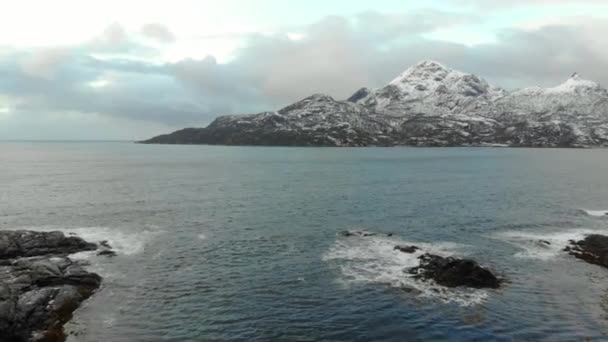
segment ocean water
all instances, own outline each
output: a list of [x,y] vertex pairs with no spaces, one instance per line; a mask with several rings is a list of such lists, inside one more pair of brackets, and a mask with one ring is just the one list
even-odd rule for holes
[[[103,288],[80,308],[66,328],[72,341],[381,341],[453,340],[457,341],[608,340],[608,270],[579,261],[561,251],[568,240],[593,232],[608,233],[608,150],[441,148],[278,148],[140,145],[129,143],[4,143],[0,143],[0,229],[64,230],[93,241],[108,240],[119,255],[111,259],[88,253],[73,255],[105,278]],[[402,270],[416,263],[416,257],[393,251],[394,244],[412,243],[435,253],[474,258],[508,280],[501,290],[450,290],[410,279]],[[344,238],[336,233],[350,229],[394,233],[392,237]],[[551,241],[551,247],[538,243],[539,239]]]

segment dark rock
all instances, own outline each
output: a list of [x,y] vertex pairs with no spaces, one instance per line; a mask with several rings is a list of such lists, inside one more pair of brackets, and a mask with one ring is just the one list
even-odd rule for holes
[[538,243],[543,245],[547,245],[548,246],[552,244],[548,241],[544,240],[538,240]]
[[113,257],[117,255],[117,253],[111,250],[103,250],[97,253],[98,256],[104,256]]
[[500,280],[491,272],[474,261],[469,259],[462,259],[450,257],[443,257],[426,253],[419,257],[420,261],[420,265],[408,270],[409,273],[422,280],[434,280],[437,284],[448,287],[458,287],[462,286],[476,288],[500,288]]
[[584,240],[578,241],[570,241],[571,245],[566,247],[564,250],[573,256],[589,263],[599,265],[608,268],[608,236],[595,234],[587,236]]
[[343,231],[339,233],[341,236],[350,237],[356,236],[359,237],[368,237],[375,236],[378,234],[373,232],[357,231]]
[[111,249],[111,246],[110,246],[108,241],[106,240],[104,240],[99,242],[99,245],[106,248]]
[[366,237],[383,236],[390,237],[394,236],[394,233],[381,233],[364,231],[354,230],[345,230],[347,231],[342,231],[338,233],[338,235],[346,237]]
[[66,237],[60,232],[45,233],[20,231],[16,232],[1,231],[0,236],[0,252],[3,258],[0,264],[0,333],[0,341],[65,341],[65,336],[62,326],[72,317],[72,312],[100,286],[102,280],[99,275],[85,271],[81,265],[69,259],[64,255],[78,251],[95,249],[95,245],[75,237]]
[[416,251],[420,250],[420,248],[416,246],[399,246],[399,245],[394,247],[394,250],[397,250],[402,252],[411,254],[416,252]]
[[97,247],[95,244],[87,242],[80,238],[75,236],[66,237],[61,231],[47,232],[23,231],[0,231],[0,259],[4,259],[22,257],[29,257],[43,255],[65,255],[83,251],[95,250]]

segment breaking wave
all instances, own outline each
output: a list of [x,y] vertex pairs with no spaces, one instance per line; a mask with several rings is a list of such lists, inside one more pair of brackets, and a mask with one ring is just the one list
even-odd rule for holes
[[570,240],[579,240],[584,239],[587,235],[595,233],[603,233],[596,230],[586,229],[569,229],[571,230],[553,231],[510,231],[498,233],[491,237],[502,240],[514,245],[521,250],[515,254],[515,257],[522,258],[526,258],[542,260],[550,260],[566,254],[562,251],[569,243]]
[[[402,240],[396,237],[375,235],[373,236],[357,236],[349,237],[339,236],[334,244],[322,257],[324,261],[337,268],[342,276],[341,280],[346,284],[367,283],[385,284],[391,287],[413,290],[421,297],[436,299],[446,303],[456,303],[462,306],[469,306],[479,304],[487,298],[488,294],[486,290],[460,289],[451,289],[440,286],[431,281],[421,281],[414,278],[404,270],[419,265],[418,257],[424,253],[430,253],[443,256],[449,256],[462,251],[466,246],[448,242],[432,243],[422,243]],[[410,254],[394,250],[395,245],[415,245],[421,248],[417,252]]]
[[590,216],[599,217],[608,217],[608,210],[595,210],[581,209],[583,212]]

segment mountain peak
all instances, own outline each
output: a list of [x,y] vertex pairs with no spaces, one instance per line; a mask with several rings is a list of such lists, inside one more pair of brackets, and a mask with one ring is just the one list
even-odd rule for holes
[[447,75],[455,71],[438,62],[430,60],[423,60],[408,69],[391,82],[391,84],[398,85],[398,84],[414,80],[432,79],[436,81],[440,81],[444,79]]
[[304,99],[303,101],[335,101],[335,99],[334,98],[327,94],[321,93],[316,93]]
[[423,98],[429,96],[436,98],[455,95],[469,97],[485,96],[492,97],[496,97],[504,95],[502,90],[493,87],[484,80],[474,75],[452,69],[438,62],[430,60],[424,60],[411,67],[392,81],[389,84],[385,89],[397,88],[398,97],[407,101]]
[[560,93],[569,92],[577,92],[597,89],[601,89],[601,86],[597,83],[593,81],[581,78],[579,74],[575,72],[570,78],[563,83],[555,87],[547,89],[550,92],[562,92]]
[[450,68],[439,62],[432,60],[422,60],[413,66],[412,68],[418,69],[433,70],[449,70]]

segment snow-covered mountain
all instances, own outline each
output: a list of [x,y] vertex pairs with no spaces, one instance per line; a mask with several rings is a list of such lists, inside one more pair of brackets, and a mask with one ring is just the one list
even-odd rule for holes
[[476,76],[451,69],[437,62],[429,61],[423,61],[408,69],[398,77],[382,88],[375,90],[364,88],[355,93],[349,100],[384,114],[397,117],[412,116],[419,114],[432,115],[444,115],[479,112],[496,99],[507,95],[504,90],[492,86],[482,79]]
[[331,146],[413,145],[418,146],[481,146],[496,145],[519,146],[608,146],[608,91],[595,82],[582,79],[576,74],[562,84],[553,88],[528,88],[509,92],[491,85],[480,77],[454,70],[435,61],[423,61],[411,67],[384,87],[377,89],[362,88],[345,101],[338,101],[326,95],[319,94],[311,96],[278,111],[242,116],[220,116],[206,128],[191,128],[152,138],[144,143],[175,143],[198,144]]

